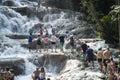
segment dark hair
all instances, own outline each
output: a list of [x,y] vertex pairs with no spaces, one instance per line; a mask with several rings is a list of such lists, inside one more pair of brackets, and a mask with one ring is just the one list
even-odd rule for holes
[[31,35],[32,35],[31,31],[30,34]]
[[9,71],[11,69],[8,67],[6,67],[6,71]]
[[50,80],[50,78],[47,78],[47,80]]

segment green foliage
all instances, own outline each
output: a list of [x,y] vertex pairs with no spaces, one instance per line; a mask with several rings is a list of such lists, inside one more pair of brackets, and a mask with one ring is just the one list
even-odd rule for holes
[[96,36],[98,37],[96,38],[101,38],[102,37],[102,33],[98,32],[97,32]]
[[113,16],[111,17],[112,21],[117,21],[119,17],[120,20],[120,16],[118,16],[118,13],[120,15],[120,6],[113,6],[113,10],[110,11],[109,15]]
[[[102,24],[98,26],[97,29],[98,30],[97,37],[105,39],[107,43],[111,43],[116,45],[117,44],[118,44],[119,39],[118,35],[119,37],[118,32],[119,34],[118,29],[118,25],[119,21],[118,23],[118,17],[120,20],[120,6],[112,6],[115,5],[116,1],[116,0],[82,0],[82,4],[83,8],[87,9],[83,12],[88,15],[85,16],[87,17],[86,20],[90,23],[94,23],[96,20],[96,23],[101,23]],[[90,8],[89,7],[91,6],[86,3],[90,1],[91,1],[92,5],[93,3],[93,8],[94,8],[96,12],[94,13],[95,12],[90,10],[93,10]],[[92,12],[92,14],[98,18],[93,17],[95,18],[91,17],[91,12]],[[99,21],[100,19],[100,22]]]

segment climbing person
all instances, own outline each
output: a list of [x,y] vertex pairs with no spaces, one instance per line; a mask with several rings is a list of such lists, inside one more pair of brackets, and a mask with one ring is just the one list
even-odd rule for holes
[[107,66],[109,72],[109,70],[112,70],[114,72],[116,68],[115,61],[114,62],[113,58],[111,58],[110,61]]
[[28,37],[28,47],[30,52],[31,50],[32,44],[31,46],[33,38],[32,37],[32,33],[30,33]]
[[45,69],[42,67],[40,71],[40,72],[39,76],[40,80],[45,80],[46,79],[45,76],[46,76]]
[[52,51],[52,53],[54,48],[56,53],[56,45],[58,40],[56,36],[54,35],[52,35],[50,41],[51,41]]
[[100,67],[100,71],[103,71],[103,67],[102,63],[103,57],[103,52],[102,48],[99,48],[96,55],[97,59],[97,61]]
[[82,56],[84,60],[86,56],[86,52],[87,48],[88,48],[86,43],[84,42],[83,41],[81,46],[82,50]]
[[41,48],[40,50],[42,43],[41,45],[42,41],[41,43],[41,39],[40,35],[38,35],[36,48],[37,48],[36,51],[39,52],[40,51],[41,53]]
[[90,64],[93,69],[94,65],[94,56],[95,56],[93,52],[93,49],[88,46],[88,49],[86,51],[86,55],[87,53],[86,58],[86,59]]
[[62,34],[61,33],[59,37],[60,45],[60,49],[63,53],[63,47],[65,40],[65,36]]
[[35,68],[37,69],[33,72],[32,76],[33,80],[40,80],[39,76],[40,72],[39,68]]
[[107,65],[110,61],[111,56],[112,58],[111,50],[110,52],[109,48],[108,48],[104,50],[103,53],[103,62],[104,70],[105,74],[107,71]]
[[44,51],[47,51],[48,52],[49,40],[48,36],[46,35],[43,40],[44,44]]

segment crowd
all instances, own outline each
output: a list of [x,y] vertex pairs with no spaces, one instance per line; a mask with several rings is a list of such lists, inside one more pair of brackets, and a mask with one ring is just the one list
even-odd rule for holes
[[[56,49],[58,43],[59,43],[59,47],[62,53],[63,51],[64,53],[63,46],[66,40],[67,41],[69,42],[71,52],[74,54],[76,53],[80,55],[84,60],[86,62],[90,65],[90,67],[94,68],[95,66],[94,64],[95,60],[98,62],[99,70],[105,74],[107,75],[107,79],[105,80],[120,80],[120,57],[118,61],[119,62],[115,62],[113,59],[113,55],[109,48],[104,48],[106,49],[102,48],[104,49],[101,48],[97,51],[95,51],[91,48],[86,43],[81,41],[76,37],[72,34],[70,34],[69,37],[67,33],[63,35],[64,34],[57,36],[55,34],[55,30],[50,36],[46,28],[45,29],[46,34],[45,32],[43,36],[43,30],[44,29],[40,28],[40,34],[38,36],[36,45],[37,47],[37,52],[39,49],[41,53],[41,43],[44,43],[44,51],[45,51],[49,52],[48,51],[49,46],[51,48],[51,52],[57,52]],[[40,72],[42,72],[38,70],[38,67],[34,73],[38,76],[33,80],[37,80],[39,77],[39,80],[43,80],[45,79],[40,79]],[[31,32],[28,39],[29,45],[30,45],[32,41],[32,35]],[[45,73],[43,69],[44,75],[45,77]],[[31,40],[29,40],[30,38]]]
[[4,68],[0,68],[0,80],[14,80],[14,73],[13,69],[11,69],[8,67],[7,66],[4,70]]

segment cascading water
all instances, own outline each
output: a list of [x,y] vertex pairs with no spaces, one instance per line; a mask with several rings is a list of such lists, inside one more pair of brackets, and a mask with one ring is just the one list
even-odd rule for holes
[[[44,24],[44,28],[45,27],[49,30],[49,34],[51,34],[51,30],[50,26],[54,26],[52,27],[55,28],[58,33],[58,34],[63,33],[71,29],[74,31],[75,29],[73,28],[79,26],[77,25],[82,25],[85,23],[80,24],[79,19],[78,21],[77,17],[69,17],[68,14],[67,14],[63,12],[57,13],[51,14],[53,13],[48,13],[43,17],[43,21],[39,21],[39,20],[37,17],[31,18],[24,16],[10,8],[6,6],[0,6],[0,41],[1,45],[0,50],[0,58],[15,58],[19,57],[23,59],[24,59],[25,63],[25,74],[21,75],[15,77],[15,80],[32,80],[31,75],[34,70],[35,70],[36,66],[36,65],[29,61],[29,57],[30,58],[34,55],[35,51],[29,52],[28,49],[21,47],[21,42],[18,41],[20,40],[14,40],[7,37],[4,35],[13,34],[28,34],[32,28],[34,33],[39,33],[36,31],[38,30],[34,28],[35,26],[33,25],[40,23],[40,24]],[[52,62],[48,62],[50,63],[46,68],[47,76],[52,78],[52,80],[58,80],[56,79],[67,80],[77,80],[77,78],[81,77],[82,80],[82,75],[80,76],[76,74],[81,73],[77,71],[73,75],[67,71],[71,71],[72,73],[71,69],[74,70],[78,68],[79,61],[75,60],[68,60],[68,62],[67,62],[64,70],[62,76],[67,77],[61,79],[61,75],[60,77],[56,72],[59,66],[52,66]],[[32,2],[21,0],[13,0],[16,6],[20,7],[27,6],[33,6],[37,4],[38,3]],[[105,47],[100,45],[106,43],[103,41],[100,42],[92,43],[87,44],[89,45],[93,48],[98,49],[96,48]],[[89,78],[83,80],[88,80],[92,77],[90,76]],[[45,65],[46,62],[45,60],[43,64]],[[78,77],[73,77],[75,75]],[[83,74],[86,72],[82,72]],[[98,80],[95,76],[94,77]],[[95,74],[94,72],[93,74]],[[64,27],[65,26],[67,27]],[[26,42],[26,39],[25,40]]]

